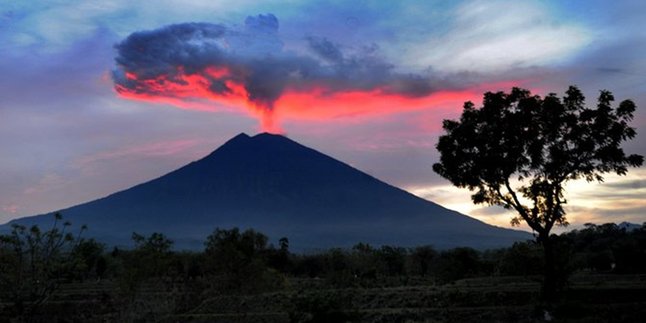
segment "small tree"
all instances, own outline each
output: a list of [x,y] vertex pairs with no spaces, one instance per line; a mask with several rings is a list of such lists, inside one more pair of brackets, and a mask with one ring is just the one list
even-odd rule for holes
[[515,210],[517,214],[511,221],[512,225],[519,225],[522,220],[537,234],[537,241],[543,246],[545,259],[545,277],[543,287],[543,297],[548,300],[555,296],[556,286],[554,267],[554,253],[550,232],[555,225],[568,225],[565,211],[564,184],[571,180],[603,181],[603,175],[609,173],[625,175],[629,166],[637,167],[643,164],[643,155],[626,155],[621,147],[621,142],[634,138],[637,132],[627,124],[632,120],[636,105],[630,100],[623,100],[615,110],[611,105],[615,97],[608,91],[601,91],[596,109],[585,108],[583,95],[577,87],[570,86],[562,100],[552,93],[542,98],[523,89],[513,88],[511,93],[485,93],[482,108],[475,108],[473,103],[466,101],[460,120],[444,120],[443,127],[446,133],[439,138],[437,148],[441,155],[440,162],[433,165],[434,171],[452,182],[455,186],[473,191],[472,199],[475,204],[485,203]]
[[172,249],[173,241],[167,238],[164,234],[155,232],[148,236],[143,235],[133,232],[131,237],[134,243],[134,249],[120,252],[116,247],[113,252],[113,256],[122,262],[121,270],[117,274],[117,282],[120,296],[116,299],[119,303],[119,321],[140,321],[144,318],[153,321],[159,320],[159,315],[169,314],[176,306],[174,299],[156,294],[152,295],[144,292],[146,286],[170,291],[174,283],[168,278],[173,254]]
[[266,256],[268,237],[261,233],[250,229],[241,232],[237,227],[230,230],[216,228],[212,234],[208,236],[205,245],[205,255],[207,259],[207,266],[210,272],[222,278],[220,287],[228,292],[237,293],[255,292],[267,288],[270,283],[267,275]]
[[412,271],[416,274],[420,275],[423,277],[427,275],[430,271],[433,261],[437,259],[438,253],[432,246],[429,245],[425,246],[419,246],[411,250],[410,256]]
[[36,224],[28,229],[24,225],[13,224],[11,233],[4,235],[0,235],[0,301],[5,301],[13,304],[15,314],[20,317],[28,317],[33,316],[39,307],[46,302],[62,283],[79,275],[80,268],[75,250],[82,241],[81,233],[86,229],[84,225],[76,236],[67,231],[71,225],[68,221],[61,225],[62,215],[57,212],[54,216],[54,222],[51,229],[43,232]]
[[171,249],[174,242],[169,239],[163,234],[155,232],[148,236],[146,236],[133,232],[132,239],[135,245],[134,249],[123,253],[120,256],[124,263],[124,271],[120,276],[120,287],[122,292],[131,297],[135,297],[139,289],[144,282],[153,278],[160,278],[168,273],[172,254]]

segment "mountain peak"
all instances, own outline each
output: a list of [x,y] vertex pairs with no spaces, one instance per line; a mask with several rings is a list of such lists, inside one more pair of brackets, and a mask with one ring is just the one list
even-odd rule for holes
[[242,132],[228,140],[227,142],[242,141],[243,141],[247,140],[251,138],[250,136],[243,132]]
[[[297,250],[333,247],[349,247],[359,242],[407,246],[431,244],[438,248],[465,246],[485,248],[499,247],[532,237],[527,233],[496,228],[412,195],[402,190],[382,182],[344,163],[298,143],[282,135],[263,133],[251,137],[241,132],[206,157],[160,177],[103,198],[62,210],[65,218],[73,223],[87,224],[93,236],[118,245],[128,245],[130,236],[126,232],[162,232],[177,241],[180,248],[202,248],[202,240],[215,228],[252,228],[266,234],[273,239],[288,237]],[[25,225],[48,225],[52,216],[41,215],[13,221]]]
[[273,137],[287,137],[285,136],[280,134],[276,134],[267,132],[263,132],[255,135],[253,138]]
[[257,142],[266,142],[271,141],[276,142],[281,141],[285,141],[294,142],[286,137],[286,136],[278,134],[274,134],[266,132],[260,133],[253,136],[250,136],[243,132],[228,140],[225,144],[234,143]]
[[259,148],[264,147],[267,149],[275,148],[278,146],[283,146],[286,144],[298,144],[284,135],[268,133],[266,132],[257,134],[253,136],[250,136],[243,132],[233,137],[224,143],[221,148],[234,146],[240,149],[247,149],[246,146],[250,145],[255,148]]
[[251,140],[256,143],[263,145],[276,145],[293,144],[297,144],[296,142],[288,138],[287,136],[279,134],[275,134],[264,132],[265,133],[260,133],[252,137],[251,136]]
[[253,136],[250,136],[243,132],[233,137],[227,141],[221,146],[202,159],[202,161],[209,161],[209,163],[221,158],[229,160],[237,160],[237,163],[251,163],[262,156],[280,155],[288,152],[299,151],[307,148],[282,135],[267,133],[260,133]]

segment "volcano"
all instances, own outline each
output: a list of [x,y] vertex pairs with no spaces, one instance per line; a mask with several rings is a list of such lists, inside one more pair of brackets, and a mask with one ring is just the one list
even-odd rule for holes
[[[508,246],[514,242],[532,238],[527,232],[496,227],[451,210],[383,182],[344,163],[295,142],[283,136],[264,133],[251,137],[243,133],[233,138],[207,156],[156,179],[87,203],[60,210],[65,219],[76,225],[86,224],[88,228],[87,235],[112,245],[129,246],[132,232],[144,234],[160,232],[173,239],[177,249],[201,249],[207,236],[216,228],[252,228],[269,236],[273,242],[282,237],[287,237],[294,250],[314,250],[332,247],[349,247],[359,242],[381,245],[411,246],[432,245],[440,249],[463,246],[481,249]],[[13,220],[3,226],[5,230],[13,223],[49,228],[53,220],[51,213]]]

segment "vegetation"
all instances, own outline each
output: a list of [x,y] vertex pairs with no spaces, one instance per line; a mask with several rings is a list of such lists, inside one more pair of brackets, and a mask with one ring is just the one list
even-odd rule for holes
[[515,88],[509,93],[485,93],[482,108],[475,108],[473,103],[466,101],[460,120],[444,120],[443,127],[447,134],[440,137],[437,148],[441,155],[441,161],[433,165],[434,171],[452,182],[455,186],[473,191],[472,199],[475,204],[483,203],[502,206],[516,211],[517,215],[510,222],[516,226],[523,220],[537,235],[537,241],[544,249],[544,275],[543,294],[546,300],[552,300],[559,286],[555,242],[550,233],[555,225],[568,225],[564,207],[566,203],[564,188],[566,182],[579,179],[602,182],[604,174],[611,173],[625,175],[629,166],[637,167],[643,164],[643,155],[626,155],[621,147],[622,142],[635,138],[636,132],[628,123],[633,119],[635,104],[629,100],[622,101],[616,109],[612,107],[613,95],[608,91],[601,91],[596,108],[585,107],[585,98],[578,88],[570,86],[562,100],[552,93],[543,98],[523,89]]
[[38,226],[33,226],[29,229],[20,225],[13,225],[11,233],[7,235],[0,235],[0,300],[11,304],[10,311],[17,316],[32,315],[37,312],[41,305],[47,301],[63,282],[79,277],[81,271],[86,263],[83,258],[78,256],[84,256],[88,246],[80,237],[83,227],[76,238],[72,233],[66,232],[71,223],[66,222],[61,225],[62,217],[58,212],[54,217],[54,222],[52,228],[43,232]]
[[[408,248],[389,246],[374,247],[362,242],[349,249],[335,249],[309,254],[296,254],[289,251],[289,239],[281,238],[275,248],[264,234],[252,230],[216,229],[206,240],[204,250],[200,252],[172,251],[173,242],[161,233],[147,235],[133,234],[133,248],[106,250],[102,244],[69,235],[56,226],[43,234],[37,227],[28,231],[17,227],[11,234],[2,236],[0,277],[3,283],[0,320],[31,321],[53,320],[78,321],[261,321],[292,322],[421,321],[433,317],[438,321],[535,321],[543,317],[541,311],[528,316],[526,309],[537,304],[540,269],[545,260],[540,245],[535,241],[519,242],[508,248],[483,251],[465,248],[438,251],[431,246]],[[565,319],[579,319],[592,309],[600,312],[599,299],[606,307],[596,316],[628,321],[641,317],[646,300],[646,283],[646,224],[630,232],[613,224],[591,225],[554,237],[556,271],[566,285],[566,300],[552,314]],[[16,258],[28,255],[30,260],[17,267]],[[16,246],[24,246],[21,253],[16,252]]]

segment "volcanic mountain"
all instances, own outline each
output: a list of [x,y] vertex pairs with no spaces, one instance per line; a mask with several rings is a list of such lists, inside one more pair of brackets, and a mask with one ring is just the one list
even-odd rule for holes
[[[132,232],[144,233],[162,232],[175,241],[178,248],[198,249],[215,228],[252,228],[268,235],[273,242],[282,237],[288,237],[293,249],[308,250],[332,247],[349,247],[359,242],[381,245],[413,246],[430,244],[438,248],[465,246],[484,248],[507,246],[516,241],[530,239],[531,235],[526,232],[495,227],[415,196],[405,191],[387,184],[331,157],[301,145],[283,136],[264,133],[251,137],[245,134],[236,136],[207,156],[158,178],[97,200],[60,210],[66,220],[78,225],[85,223],[88,227],[87,235],[111,244],[129,245]],[[42,229],[51,226],[53,219],[50,213],[13,220],[5,225],[5,230],[12,222],[27,225],[38,224]]]

